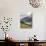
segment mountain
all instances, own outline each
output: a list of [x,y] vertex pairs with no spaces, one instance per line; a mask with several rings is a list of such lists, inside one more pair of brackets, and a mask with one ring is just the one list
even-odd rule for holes
[[32,25],[32,16],[28,16],[23,18],[22,17],[21,22],[22,22],[28,25]]

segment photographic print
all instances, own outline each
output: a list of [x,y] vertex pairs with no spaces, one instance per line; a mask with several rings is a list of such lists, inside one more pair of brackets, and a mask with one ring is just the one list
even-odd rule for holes
[[31,30],[32,26],[32,13],[31,15],[27,16],[29,15],[21,15],[20,18],[20,28],[30,28]]

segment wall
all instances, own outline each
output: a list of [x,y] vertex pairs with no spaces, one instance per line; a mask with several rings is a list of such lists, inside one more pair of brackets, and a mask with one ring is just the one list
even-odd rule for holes
[[[28,0],[0,0],[0,15],[1,17],[6,16],[6,17],[13,17],[13,22],[12,22],[12,25],[10,31],[7,32],[18,40],[26,40],[29,39],[29,37],[31,37],[35,34],[37,35],[37,39],[39,39],[39,40],[44,40],[45,38],[44,36],[46,35],[44,34],[45,32],[44,31],[45,31],[45,28],[44,27],[45,27],[45,21],[44,20],[45,20],[45,15],[46,14],[45,11],[46,11],[46,9],[45,8],[38,8],[38,9],[35,9],[31,7]],[[20,16],[21,14],[27,14],[29,11],[31,13],[33,12],[33,28],[32,29],[21,29],[19,27],[20,26],[20,23],[19,24],[20,20],[19,19],[20,19]],[[1,37],[0,39],[2,39],[2,36]],[[2,33],[2,31],[1,32]],[[42,14],[43,13],[43,14]],[[45,14],[44,14],[45,13]],[[2,35],[2,34],[1,34]]]

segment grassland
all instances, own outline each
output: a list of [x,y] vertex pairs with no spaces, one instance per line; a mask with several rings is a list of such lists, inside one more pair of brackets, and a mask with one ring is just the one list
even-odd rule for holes
[[29,25],[22,21],[20,23],[20,27],[23,28],[32,28],[32,25]]

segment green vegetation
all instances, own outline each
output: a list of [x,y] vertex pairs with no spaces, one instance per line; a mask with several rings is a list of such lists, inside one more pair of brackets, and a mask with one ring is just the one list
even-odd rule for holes
[[23,28],[32,28],[32,25],[29,25],[22,21],[20,21],[20,27]]

